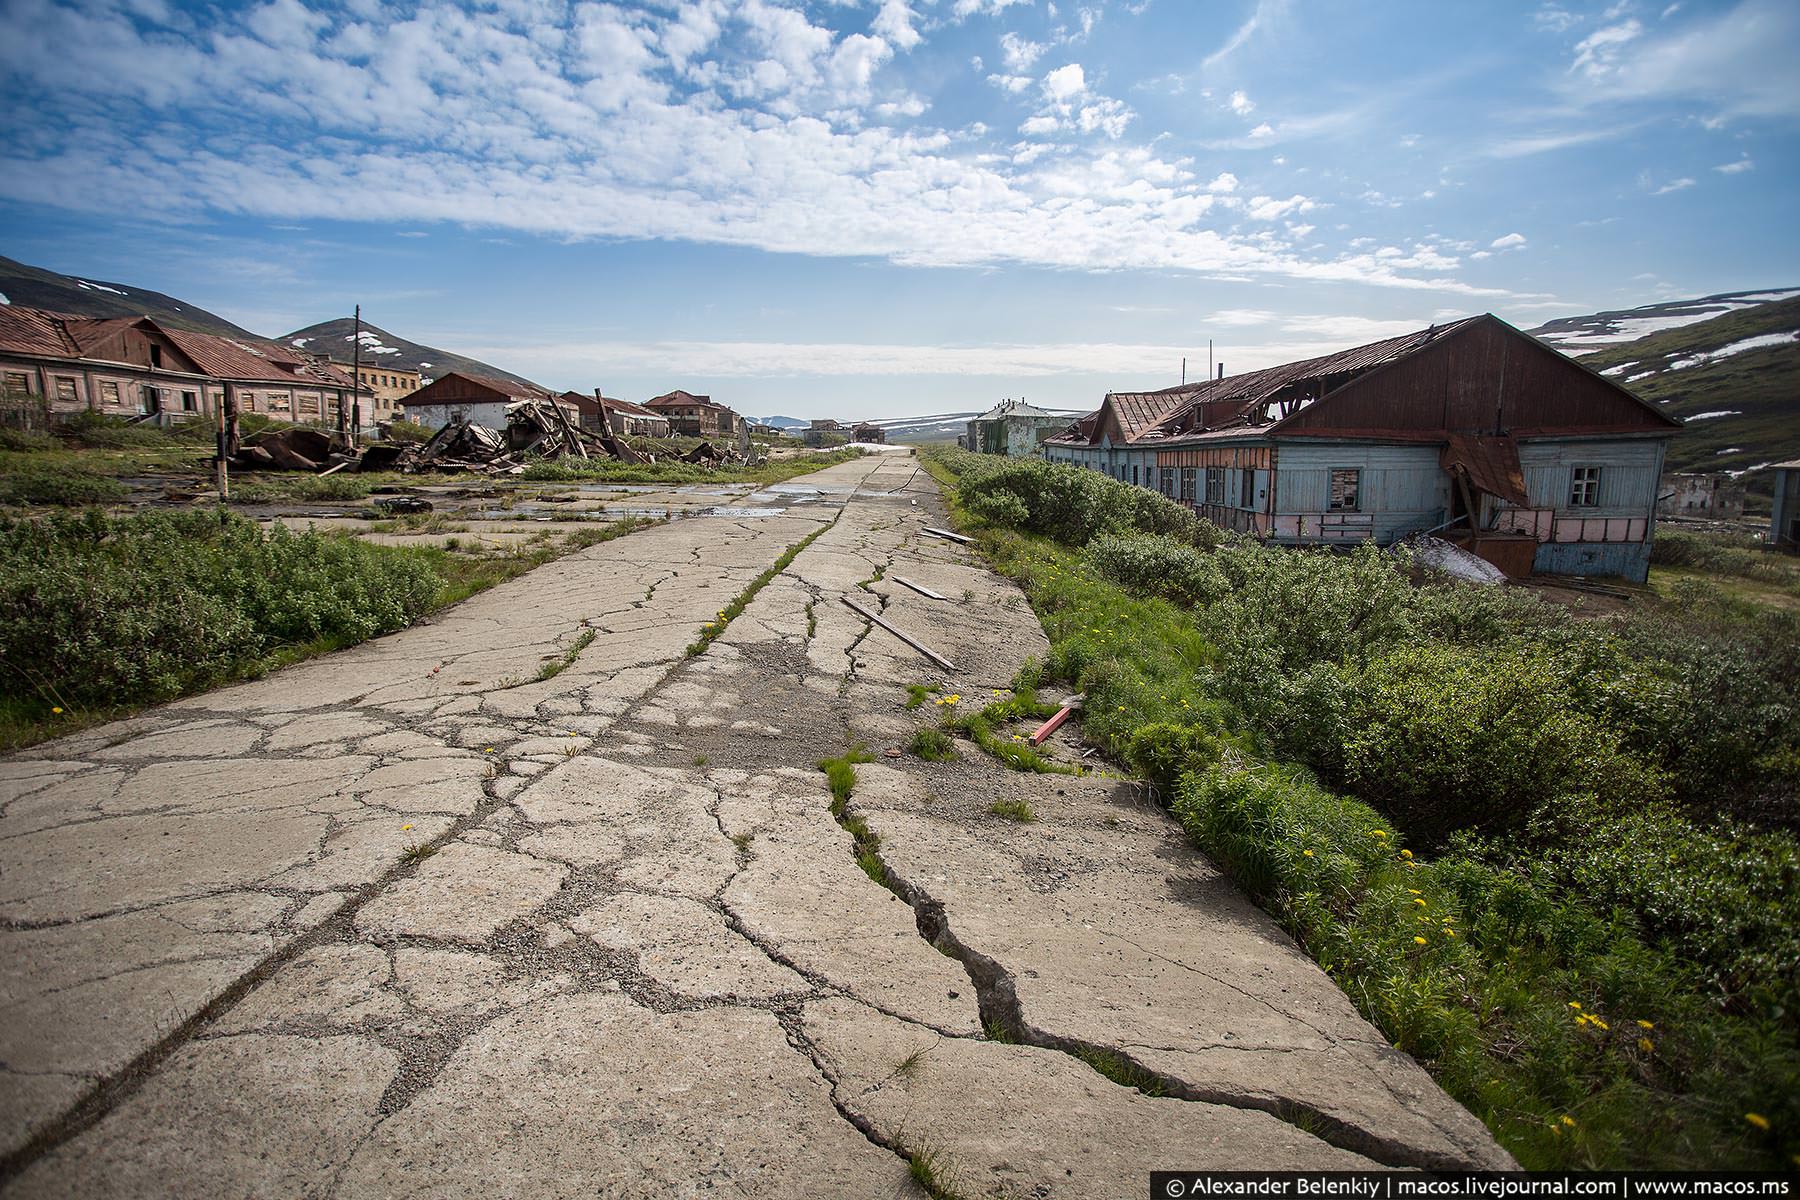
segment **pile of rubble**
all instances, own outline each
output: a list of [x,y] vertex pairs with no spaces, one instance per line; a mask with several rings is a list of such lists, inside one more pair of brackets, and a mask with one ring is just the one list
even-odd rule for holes
[[230,460],[237,469],[337,470],[354,462],[358,471],[470,472],[494,475],[517,475],[531,462],[567,457],[637,463],[677,461],[710,467],[757,460],[746,436],[737,447],[720,447],[709,441],[682,452],[672,444],[650,443],[638,449],[606,429],[592,430],[579,427],[561,407],[546,401],[523,400],[506,407],[506,430],[498,431],[463,420],[451,420],[424,443],[381,442],[367,447],[358,458],[334,449],[333,439],[322,431],[300,427],[266,431],[246,439]]

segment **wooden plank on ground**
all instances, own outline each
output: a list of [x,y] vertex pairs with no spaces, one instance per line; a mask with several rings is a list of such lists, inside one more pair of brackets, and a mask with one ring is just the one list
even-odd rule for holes
[[888,577],[902,585],[924,596],[937,600],[945,600],[949,598],[899,575],[893,575]]
[[954,663],[897,628],[879,615],[860,606],[848,596],[841,596],[842,602],[869,621],[885,629],[948,671],[954,672],[958,669]]

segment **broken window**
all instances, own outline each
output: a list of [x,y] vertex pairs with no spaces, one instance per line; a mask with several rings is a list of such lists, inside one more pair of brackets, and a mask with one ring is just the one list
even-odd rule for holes
[[1570,501],[1571,507],[1589,507],[1598,505],[1601,470],[1600,466],[1578,466],[1573,468]]
[[75,378],[67,377],[54,377],[56,400],[72,402],[77,400],[77,390]]
[[1223,505],[1225,497],[1225,472],[1223,468],[1210,467],[1206,469],[1205,484],[1205,496],[1207,504],[1218,505]]
[[1331,469],[1328,510],[1334,512],[1360,512],[1360,469],[1350,468]]
[[117,406],[121,403],[119,384],[115,381],[101,381],[100,386],[102,404]]
[[1255,499],[1255,472],[1250,469],[1245,469],[1240,472],[1240,488],[1239,507],[1245,509],[1252,509],[1256,508]]
[[189,412],[197,411],[198,407],[198,400],[197,393],[193,391],[183,391],[181,392],[183,410]]

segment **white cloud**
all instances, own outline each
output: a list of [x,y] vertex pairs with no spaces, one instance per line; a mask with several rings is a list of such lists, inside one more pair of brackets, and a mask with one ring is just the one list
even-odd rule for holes
[[1045,96],[1054,103],[1067,103],[1087,90],[1084,70],[1079,63],[1072,63],[1051,71],[1044,77],[1042,84]]
[[922,36],[914,27],[913,23],[918,17],[905,0],[882,0],[881,6],[871,25],[872,31],[901,50],[910,50],[923,40]]
[[1250,199],[1245,213],[1253,219],[1265,221],[1272,221],[1287,215],[1310,211],[1316,207],[1316,202],[1302,195],[1296,194],[1285,200],[1280,200],[1266,196],[1258,196]]
[[1618,24],[1601,28],[1577,44],[1575,59],[1571,69],[1582,72],[1591,78],[1603,78],[1615,69],[1624,46],[1643,34],[1643,27],[1635,18]]
[[1527,244],[1527,240],[1525,236],[1517,232],[1513,232],[1494,239],[1490,244],[1490,248],[1496,250],[1503,250],[1521,248]]
[[1650,37],[1635,19],[1603,28],[1577,45],[1571,76],[1575,100],[1589,107],[1649,99],[1693,101],[1705,107],[1714,121],[1726,116],[1800,116],[1800,72],[1793,71],[1793,47],[1800,42],[1800,7],[1787,0],[1742,0],[1733,6],[1701,18],[1673,23]]
[[[558,24],[550,11],[467,10],[436,0],[423,1],[378,23],[336,8],[317,21],[272,16],[255,26],[279,45],[247,35],[223,10],[192,10],[155,39],[142,36],[138,19],[100,8],[52,9],[0,45],[0,62],[16,95],[63,95],[69,77],[83,78],[87,101],[32,112],[31,137],[0,148],[0,197],[68,212],[112,211],[128,195],[133,214],[167,222],[229,217],[271,222],[346,221],[420,232],[448,222],[488,235],[685,241],[805,255],[872,257],[907,265],[1037,264],[1078,269],[1184,271],[1235,279],[1265,277],[1476,293],[1443,273],[1443,257],[1427,249],[1384,260],[1362,252],[1300,252],[1280,230],[1235,231],[1238,212],[1265,224],[1315,207],[1309,197],[1237,199],[1231,173],[1198,174],[1191,162],[1148,145],[1120,145],[1132,110],[1092,91],[1086,70],[1073,62],[1042,77],[1047,108],[1024,123],[1028,135],[1087,134],[1056,145],[1030,143],[998,152],[966,122],[954,130],[887,122],[924,115],[927,101],[890,76],[896,43],[885,37],[838,33],[770,0],[694,0],[654,12],[585,4]],[[135,126],[116,119],[127,108],[149,115]],[[268,133],[306,127],[306,140]]]
[[1026,90],[1036,81],[1030,76],[991,74],[985,79],[989,83],[1010,93],[1017,94]]
[[1029,71],[1048,48],[1045,44],[1029,41],[1010,31],[1001,36],[1000,43],[1004,63],[1010,72],[1020,73]]
[[1031,0],[955,0],[952,10],[953,17],[959,21],[974,15],[999,15],[1005,9],[1014,5],[1028,4]]
[[1271,137],[1275,134],[1275,130],[1273,126],[1265,122],[1257,126],[1250,131],[1248,136],[1253,139],[1265,139]]
[[1717,166],[1713,170],[1725,174],[1737,174],[1754,170],[1754,161],[1746,156],[1735,161]]
[[1237,90],[1232,93],[1229,100],[1229,106],[1233,112],[1241,116],[1246,116],[1256,107],[1243,90]]
[[1243,47],[1257,31],[1286,10],[1286,0],[1258,0],[1255,8],[1250,15],[1221,47],[1203,60],[1203,67],[1211,68]]
[[1662,195],[1686,189],[1695,186],[1696,180],[1690,177],[1682,177],[1671,181],[1653,190],[1651,195]]

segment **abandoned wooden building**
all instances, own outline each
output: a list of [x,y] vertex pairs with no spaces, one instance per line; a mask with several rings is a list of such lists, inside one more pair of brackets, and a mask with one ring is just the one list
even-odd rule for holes
[[436,429],[455,419],[498,431],[507,429],[506,410],[509,405],[524,400],[554,401],[572,421],[580,422],[579,410],[574,404],[533,385],[509,379],[500,379],[460,372],[449,372],[399,401],[407,420]]
[[744,425],[743,418],[731,408],[713,402],[709,396],[692,394],[679,389],[647,401],[644,406],[669,419],[673,433],[704,437],[736,437]]
[[579,424],[586,430],[599,431],[601,424],[601,408],[603,399],[607,423],[612,433],[630,436],[666,437],[672,432],[668,417],[638,404],[614,397],[603,397],[598,390],[592,395],[567,390],[560,397],[580,412]]
[[1099,409],[1043,444],[1046,458],[1096,468],[1122,481],[1158,490],[1221,526],[1282,544],[1390,542],[1427,530],[1462,544],[1516,578],[1533,572],[1647,578],[1658,485],[1668,443],[1681,423],[1616,384],[1487,313],[1314,359],[1154,392],[1108,393]]
[[293,423],[333,424],[340,410],[357,404],[357,391],[350,377],[321,358],[287,345],[173,329],[149,317],[91,318],[0,304],[0,383],[10,408],[32,408],[48,421],[87,411],[166,423],[213,415],[229,396],[239,413],[261,413]]
[[1007,398],[983,414],[967,422],[966,432],[959,441],[967,449],[979,453],[1026,457],[1038,454],[1040,445],[1068,428],[1069,417],[1037,408],[1020,399]]

